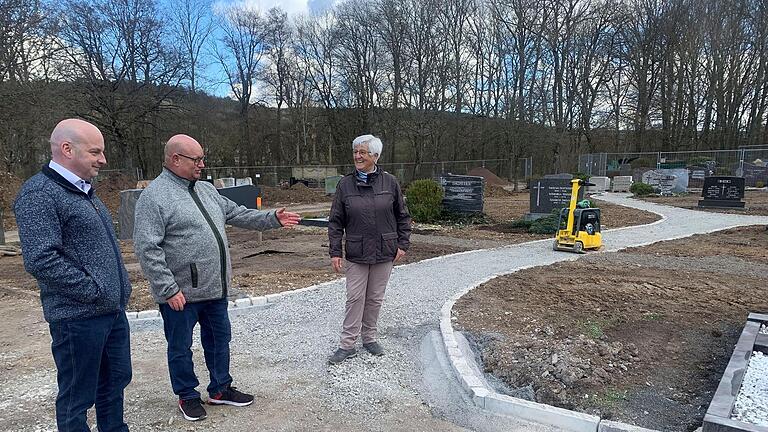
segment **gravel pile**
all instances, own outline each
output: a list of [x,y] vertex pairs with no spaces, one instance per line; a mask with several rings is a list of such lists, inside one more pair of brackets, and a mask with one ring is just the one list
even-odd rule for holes
[[761,426],[768,426],[768,355],[758,351],[753,352],[743,379],[742,384],[733,409],[732,419]]

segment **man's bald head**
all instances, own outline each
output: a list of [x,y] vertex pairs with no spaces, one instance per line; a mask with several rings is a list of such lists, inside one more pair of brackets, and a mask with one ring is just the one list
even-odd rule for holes
[[103,136],[97,127],[87,121],[72,118],[63,120],[56,125],[50,137],[52,160],[66,168],[83,179],[90,179],[96,176],[100,168],[106,164],[104,152],[104,140]]
[[199,179],[201,175],[202,168],[204,168],[204,153],[202,147],[197,140],[187,135],[179,134],[170,138],[165,145],[164,154],[164,159],[165,167],[180,177],[193,181]]
[[67,142],[77,145],[90,140],[103,141],[103,136],[97,127],[87,121],[72,118],[60,121],[54,129],[50,138],[51,151],[57,164],[56,156],[61,156],[62,151],[61,144]]

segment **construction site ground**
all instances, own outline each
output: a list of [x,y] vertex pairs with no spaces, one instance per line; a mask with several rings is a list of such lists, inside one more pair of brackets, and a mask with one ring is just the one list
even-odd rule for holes
[[[499,380],[499,387],[539,401],[653,428],[687,431],[701,424],[701,418],[749,310],[768,311],[766,284],[768,269],[765,260],[766,230],[762,227],[740,228],[613,253],[596,253],[577,261],[536,268],[497,278],[469,293],[456,304],[457,327],[464,330],[477,347],[487,371]],[[265,232],[260,242],[256,233],[236,228],[228,228],[234,274],[233,296],[260,295],[296,289],[339,278],[329,267],[327,232],[321,228],[301,227]],[[35,281],[24,272],[21,256],[1,256],[0,261],[0,313],[8,318],[0,333],[0,381],[5,381],[15,374],[52,367],[47,326],[42,318]],[[486,219],[482,224],[415,225],[412,245],[403,263],[475,249],[483,249],[551,237],[525,233],[510,226],[510,221],[522,218],[529,209],[528,192],[497,191],[485,200]],[[658,215],[631,208],[597,202],[603,213],[603,230],[658,221]],[[120,244],[134,287],[129,310],[155,309],[129,240]],[[323,216],[331,202],[316,190],[305,196],[280,199],[276,190],[275,199],[264,204],[269,207],[305,208],[304,215]],[[747,191],[747,214],[768,215],[768,191]],[[691,208],[691,196],[663,197],[663,204]],[[401,430],[413,430],[431,426],[406,423]],[[12,407],[0,403],[0,419],[4,412]],[[297,414],[290,409],[274,416]],[[6,211],[6,229],[13,224]],[[115,204],[107,198],[108,205],[116,212]]]

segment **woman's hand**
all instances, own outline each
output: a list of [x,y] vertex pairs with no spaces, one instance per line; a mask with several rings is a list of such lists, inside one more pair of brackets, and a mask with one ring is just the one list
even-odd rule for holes
[[407,253],[403,250],[399,248],[398,247],[396,255],[394,259],[394,262],[397,262],[403,258],[406,254]]
[[333,268],[335,272],[340,273],[342,269],[342,258],[340,257],[332,257],[331,259],[331,263]]

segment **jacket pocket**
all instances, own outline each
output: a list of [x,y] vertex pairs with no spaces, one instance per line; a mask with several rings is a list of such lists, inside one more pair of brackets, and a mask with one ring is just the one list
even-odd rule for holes
[[198,286],[198,272],[197,267],[195,263],[191,263],[190,265],[190,269],[191,279],[192,288],[197,288]]
[[363,257],[363,235],[358,235],[353,234],[346,236],[345,247],[345,257],[348,259],[358,259]]
[[388,257],[395,258],[397,251],[397,243],[398,235],[395,231],[390,233],[383,233],[381,236],[381,253],[383,257]]

